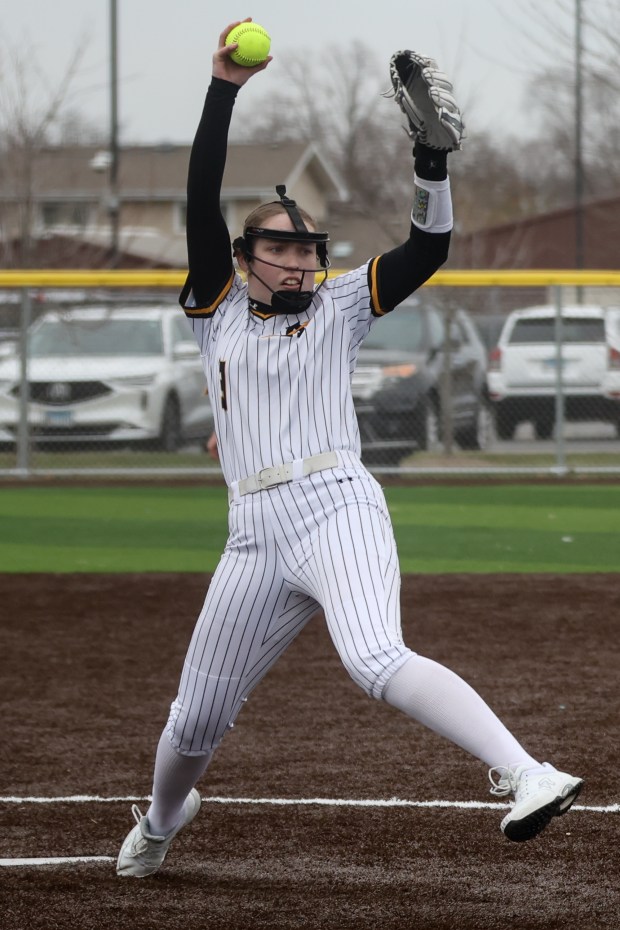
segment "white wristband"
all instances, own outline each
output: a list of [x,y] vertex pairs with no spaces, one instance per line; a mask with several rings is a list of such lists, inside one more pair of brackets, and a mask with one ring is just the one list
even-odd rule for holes
[[411,217],[413,224],[419,228],[432,233],[442,233],[450,231],[453,225],[453,213],[449,178],[439,181],[426,180],[414,175],[414,199]]

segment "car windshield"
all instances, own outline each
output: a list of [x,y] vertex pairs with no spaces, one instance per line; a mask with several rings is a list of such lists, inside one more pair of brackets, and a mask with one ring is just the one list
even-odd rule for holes
[[161,324],[158,320],[114,319],[87,321],[83,320],[49,321],[45,322],[33,332],[30,344],[30,357],[66,357],[129,356],[154,356],[163,354]]
[[396,308],[392,313],[375,323],[363,343],[364,348],[379,349],[399,349],[407,351],[420,351],[424,344],[424,321],[422,313],[416,310],[408,310]]
[[[562,342],[567,343],[605,343],[605,327],[603,318],[593,318],[563,317],[562,322]],[[509,344],[554,343],[556,339],[555,330],[555,321],[554,317],[542,318],[522,319],[517,321],[509,338]]]

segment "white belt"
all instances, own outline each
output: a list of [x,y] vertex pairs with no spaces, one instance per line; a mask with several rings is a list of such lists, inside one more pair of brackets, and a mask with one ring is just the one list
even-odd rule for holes
[[232,482],[229,492],[229,502],[241,496],[270,488],[326,469],[337,467],[339,463],[338,453],[331,451],[312,456],[292,462],[264,468],[259,472],[237,482]]

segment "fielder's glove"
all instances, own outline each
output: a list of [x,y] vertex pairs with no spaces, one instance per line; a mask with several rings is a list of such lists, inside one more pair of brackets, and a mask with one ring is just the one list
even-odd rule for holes
[[453,85],[444,73],[439,70],[435,61],[410,50],[395,52],[390,61],[390,72],[395,100],[408,120],[410,137],[431,148],[450,152],[461,148],[461,143],[465,136],[465,128],[459,108],[453,95]]

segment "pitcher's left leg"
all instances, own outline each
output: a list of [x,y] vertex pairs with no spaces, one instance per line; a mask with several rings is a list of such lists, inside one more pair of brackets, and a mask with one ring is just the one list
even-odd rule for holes
[[527,752],[476,691],[451,670],[429,659],[414,654],[394,673],[383,692],[384,700],[488,764],[493,795],[513,795],[514,805],[502,821],[501,829],[508,838],[515,841],[529,840],[543,830],[553,818],[567,812],[578,796],[582,786],[582,779],[560,771],[548,763],[541,764]]
[[464,680],[447,668],[412,652],[403,643],[400,628],[398,563],[388,514],[367,498],[350,501],[330,516],[313,540],[313,556],[306,566],[307,573],[312,573],[320,590],[316,596],[323,604],[330,633],[349,674],[368,694],[382,699],[490,765],[495,794],[513,794],[516,803],[500,825],[507,838],[520,841],[534,837],[556,816],[566,813],[578,795],[583,781],[532,757],[483,700]]

